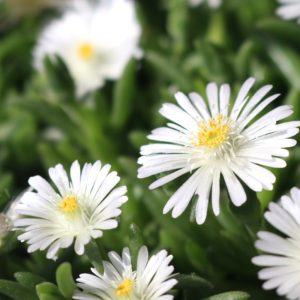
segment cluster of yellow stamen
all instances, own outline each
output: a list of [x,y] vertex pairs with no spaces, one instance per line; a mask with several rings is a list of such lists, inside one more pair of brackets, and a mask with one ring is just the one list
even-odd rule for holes
[[78,53],[81,59],[85,60],[89,60],[94,54],[94,46],[89,43],[81,43],[78,49]]
[[220,114],[206,122],[202,120],[199,124],[199,129],[196,136],[193,140],[193,145],[197,147],[206,147],[210,149],[214,149],[219,147],[223,142],[225,142],[228,137],[230,129],[228,122],[225,117],[221,114]]
[[134,285],[134,284],[133,280],[129,279],[125,279],[116,289],[116,295],[120,297],[122,297],[129,296],[133,289]]
[[59,207],[64,213],[69,213],[67,214],[74,213],[78,208],[78,203],[75,196],[71,195],[69,196],[67,196],[60,202]]

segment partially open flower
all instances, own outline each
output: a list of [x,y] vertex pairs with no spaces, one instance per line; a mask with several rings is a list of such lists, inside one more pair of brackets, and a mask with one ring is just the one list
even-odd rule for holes
[[104,262],[104,273],[100,274],[97,270],[92,269],[93,274],[81,274],[77,280],[80,291],[75,292],[74,299],[84,300],[93,299],[130,300],[170,300],[174,297],[167,294],[170,290],[177,282],[172,276],[174,268],[170,263],[173,257],[167,254],[167,251],[163,250],[149,258],[148,250],[144,245],[139,252],[136,265],[136,271],[132,267],[131,258],[128,247],[123,249],[122,258],[115,252],[110,252],[109,257],[111,262]]
[[255,242],[256,248],[266,253],[253,258],[252,262],[257,265],[262,267],[258,274],[259,278],[264,281],[263,288],[268,290],[275,289],[279,295],[284,296],[288,299],[300,299],[300,190],[295,187],[290,190],[290,195],[281,197],[280,203],[270,203],[269,209],[265,214],[265,219],[274,227],[278,230],[280,234],[264,231],[258,232],[259,240]]
[[45,179],[39,176],[31,177],[28,184],[35,190],[30,192],[26,192],[17,205],[16,210],[20,215],[14,223],[15,228],[26,231],[19,236],[19,240],[29,242],[28,252],[33,252],[39,249],[44,250],[48,247],[47,258],[55,258],[58,250],[61,248],[67,248],[75,241],[75,252],[80,255],[84,253],[84,246],[92,240],[102,236],[104,230],[116,228],[118,224],[116,217],[121,214],[120,206],[128,200],[125,195],[127,190],[125,186],[114,188],[120,179],[115,171],[110,173],[110,165],[104,165],[102,168],[100,160],[93,164],[86,163],[81,171],[79,163],[76,160],[72,165],[70,171],[70,180],[62,165],[57,165],[49,170],[50,177],[55,185],[54,189]]

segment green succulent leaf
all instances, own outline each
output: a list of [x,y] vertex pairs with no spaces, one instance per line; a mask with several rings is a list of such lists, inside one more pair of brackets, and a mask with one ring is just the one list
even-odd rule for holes
[[30,289],[25,287],[19,283],[17,283],[12,281],[4,280],[0,280],[0,294],[6,295],[12,299],[17,300],[21,300],[19,299],[26,300],[38,300],[38,298],[34,291],[30,290]]
[[116,84],[114,89],[113,108],[111,119],[114,127],[120,130],[128,121],[131,113],[135,106],[134,104],[135,96],[135,92],[137,65],[137,61],[133,59],[128,62],[128,63],[124,71],[122,76]]
[[211,283],[207,280],[193,273],[191,274],[181,274],[176,277],[176,278],[178,281],[178,286],[179,288],[188,289],[212,289],[213,287],[212,283]]
[[36,290],[39,297],[39,299],[44,299],[41,297],[45,297],[45,295],[53,296],[54,297],[59,297],[56,299],[63,299],[63,297],[60,292],[57,286],[54,284],[50,282],[45,282],[41,283],[36,286]]
[[246,300],[250,298],[250,296],[248,293],[240,291],[231,291],[233,292],[228,292],[216,295],[210,297],[205,299],[206,300]]
[[34,289],[35,289],[36,285],[37,285],[45,281],[45,279],[40,276],[37,275],[29,272],[18,272],[14,275],[16,279],[22,286],[23,286],[27,288]]
[[75,281],[74,281],[72,273],[72,269],[71,264],[66,262],[66,263],[61,264],[58,268],[56,272],[56,280],[58,287],[58,288],[64,297],[68,299],[71,299],[73,294],[76,287]]

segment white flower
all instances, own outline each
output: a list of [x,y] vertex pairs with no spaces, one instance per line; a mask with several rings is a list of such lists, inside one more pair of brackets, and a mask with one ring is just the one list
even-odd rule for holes
[[[214,8],[218,8],[221,4],[222,1],[220,0],[208,0],[206,1],[209,6],[209,7]],[[188,0],[189,5],[194,7],[195,6],[196,6],[203,3],[206,0]]]
[[278,0],[281,6],[277,9],[277,14],[284,19],[300,19],[300,0]]
[[85,245],[92,239],[98,238],[102,236],[104,230],[116,228],[118,224],[116,217],[121,214],[120,206],[128,200],[125,194],[127,190],[125,186],[114,188],[120,179],[115,171],[110,173],[110,165],[105,165],[101,168],[100,160],[93,164],[86,163],[81,171],[79,163],[76,160],[72,165],[70,171],[70,180],[62,165],[59,164],[54,167],[49,169],[49,175],[55,186],[55,189],[44,179],[39,176],[34,176],[29,179],[29,184],[36,192],[26,192],[17,205],[16,211],[21,215],[14,223],[15,228],[26,231],[17,238],[22,241],[26,241],[29,243],[28,252],[33,252],[39,249],[44,250],[48,247],[47,258],[56,258],[56,254],[59,249],[69,247],[75,238],[75,250],[78,255],[83,254]]
[[76,84],[78,97],[103,85],[105,80],[110,79],[114,80],[120,77],[125,66],[131,57],[137,57],[141,54],[138,46],[141,30],[136,18],[134,4],[132,0],[110,0],[96,1],[96,5],[93,5],[86,1],[76,1],[73,8],[66,11],[62,18],[54,21],[47,26],[41,34],[36,48],[34,52],[34,64],[37,69],[43,70],[43,60],[46,55],[50,56],[59,55],[65,62]]
[[288,299],[300,299],[300,189],[293,187],[290,192],[290,196],[282,196],[279,204],[274,203],[270,203],[269,207],[269,211],[265,213],[266,220],[280,232],[285,236],[283,238],[281,235],[265,231],[258,232],[259,240],[255,243],[256,248],[267,253],[253,258],[252,261],[256,265],[264,267],[258,274],[260,279],[264,280],[263,289],[277,289],[278,294],[284,296]]
[[217,216],[220,210],[219,206],[220,190],[220,177],[223,176],[230,198],[234,205],[241,206],[246,200],[246,194],[239,178],[254,191],[271,190],[276,177],[267,169],[261,166],[280,168],[285,167],[287,163],[279,157],[287,157],[289,153],[285,148],[294,146],[296,141],[289,138],[298,133],[299,122],[289,122],[278,124],[279,121],[291,115],[293,110],[287,105],[280,106],[263,115],[260,115],[264,108],[277,98],[278,94],[264,98],[273,86],[267,85],[261,88],[251,97],[247,94],[256,80],[249,78],[242,86],[234,103],[230,103],[230,88],[228,84],[223,84],[219,90],[215,83],[207,84],[208,107],[200,95],[193,93],[189,94],[189,98],[180,92],[175,95],[178,105],[167,103],[160,109],[160,113],[172,122],[166,127],[155,129],[148,138],[161,143],[150,144],[142,147],[138,163],[142,165],[138,172],[138,177],[143,178],[165,172],[172,172],[160,178],[150,185],[150,190],[165,184],[186,173],[190,173],[190,177],[171,197],[164,208],[164,214],[172,210],[172,216],[176,218],[183,213],[194,195],[198,196],[195,210],[197,223],[202,224],[206,219],[208,203],[211,194],[213,211]]
[[96,275],[86,274],[81,274],[78,280],[78,287],[83,291],[76,291],[73,297],[75,299],[88,300],[92,299],[113,300],[123,299],[124,300],[172,300],[173,296],[165,294],[178,282],[172,276],[174,269],[170,264],[172,256],[167,254],[167,251],[163,250],[149,258],[147,249],[144,245],[139,251],[136,271],[132,270],[131,256],[127,247],[123,249],[122,258],[115,252],[110,252],[109,255],[110,262],[104,262],[104,272],[102,275],[94,269],[91,271]]

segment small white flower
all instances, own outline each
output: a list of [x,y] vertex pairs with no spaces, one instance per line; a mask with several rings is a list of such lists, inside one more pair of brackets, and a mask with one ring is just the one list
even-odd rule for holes
[[41,34],[36,48],[34,52],[34,65],[39,70],[43,70],[43,60],[46,55],[50,56],[59,55],[65,62],[76,84],[78,97],[103,85],[105,80],[110,79],[114,80],[120,77],[125,66],[131,57],[140,57],[140,51],[138,47],[141,30],[136,18],[135,10],[133,1],[129,0],[98,0],[95,5],[86,1],[76,1],[72,9],[66,10],[65,14],[59,19],[54,21],[47,26]]
[[[221,5],[222,1],[223,0],[208,0],[206,1],[209,6],[209,7],[213,8],[217,8]],[[189,5],[195,7],[193,6],[198,6],[198,5],[203,3],[206,0],[188,0]]]
[[296,19],[300,20],[300,0],[278,0],[281,6],[277,9],[277,14],[284,19]]
[[128,200],[125,194],[127,190],[125,186],[114,188],[120,179],[115,171],[110,173],[110,165],[105,165],[101,168],[100,160],[93,164],[86,163],[81,171],[79,163],[76,160],[72,165],[70,171],[70,180],[61,163],[49,169],[49,175],[55,186],[55,189],[44,179],[39,176],[34,176],[29,179],[29,184],[36,192],[26,192],[17,205],[16,210],[21,216],[14,223],[15,228],[26,231],[17,238],[23,242],[26,241],[29,243],[28,252],[33,252],[39,249],[44,250],[48,247],[47,258],[56,258],[56,254],[59,249],[69,247],[75,238],[75,250],[78,255],[82,255],[86,244],[92,239],[100,238],[103,234],[103,230],[116,228],[118,224],[116,217],[121,214],[120,206]]
[[144,245],[139,251],[136,271],[132,270],[131,256],[128,248],[123,249],[122,258],[115,252],[110,252],[109,255],[110,262],[104,262],[104,273],[101,274],[94,269],[91,271],[96,275],[86,274],[81,274],[78,280],[78,287],[83,291],[76,291],[73,298],[83,300],[96,299],[109,300],[158,300],[172,300],[173,296],[165,294],[178,282],[172,276],[174,268],[170,263],[173,257],[167,254],[167,251],[163,250],[149,258],[147,249]]
[[300,299],[300,190],[295,187],[290,190],[290,196],[282,196],[279,204],[274,203],[270,203],[269,210],[265,214],[265,219],[280,232],[285,236],[283,238],[281,235],[265,231],[258,232],[259,240],[255,243],[256,248],[267,253],[253,258],[252,261],[256,265],[264,267],[258,274],[260,279],[265,280],[263,288],[268,290],[276,288],[279,295],[284,296],[288,299]]
[[171,197],[164,208],[164,214],[172,210],[172,216],[176,218],[183,213],[194,195],[198,196],[195,210],[197,223],[202,224],[206,219],[208,203],[211,194],[213,211],[217,216],[220,210],[219,206],[220,190],[220,177],[223,176],[230,198],[234,205],[241,206],[246,200],[246,194],[238,177],[250,188],[255,191],[260,191],[264,189],[271,190],[276,177],[267,169],[261,166],[280,168],[286,167],[285,161],[278,157],[287,157],[289,153],[285,148],[294,146],[296,141],[289,138],[298,133],[300,122],[289,122],[278,124],[279,121],[291,115],[293,110],[287,105],[280,106],[263,115],[259,114],[279,96],[278,94],[264,98],[273,86],[267,85],[261,88],[251,97],[247,94],[256,80],[249,78],[242,86],[234,103],[230,104],[230,88],[228,84],[223,84],[219,90],[215,82],[207,85],[208,108],[202,97],[196,93],[189,94],[189,98],[180,92],[175,95],[178,105],[167,103],[160,109],[160,113],[171,121],[167,127],[155,129],[148,138],[161,143],[150,144],[142,147],[138,163],[142,165],[138,172],[138,178],[144,178],[164,172],[172,172],[160,178],[150,185],[150,190],[165,184],[186,173],[190,173],[190,177]]

